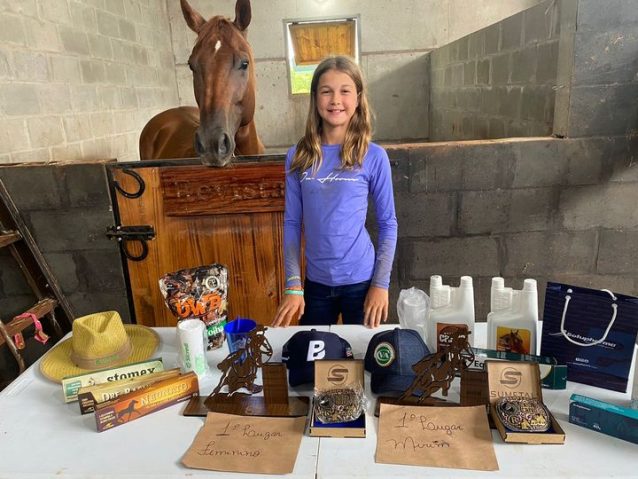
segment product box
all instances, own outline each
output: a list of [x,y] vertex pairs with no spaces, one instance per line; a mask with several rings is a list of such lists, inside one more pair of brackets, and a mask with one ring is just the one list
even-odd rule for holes
[[193,371],[176,377],[167,379],[156,383],[147,388],[129,393],[107,402],[97,405],[95,413],[96,422],[98,433],[126,423],[190,398],[199,394],[199,386],[197,376]]
[[485,361],[489,359],[514,361],[537,362],[539,366],[542,387],[550,389],[566,389],[567,373],[567,366],[563,364],[558,364],[555,358],[551,357],[516,353],[477,348],[472,348],[475,355],[475,360],[470,366],[471,369],[478,369],[483,370]]
[[[314,364],[315,368],[315,389],[320,391],[336,389],[355,388],[364,389],[364,364],[362,360],[316,360]],[[362,438],[366,437],[366,419],[365,410],[357,420],[348,422],[324,424],[315,417],[313,406],[309,429],[309,435],[319,437],[349,437]]]
[[542,392],[540,380],[540,372],[538,363],[534,362],[502,361],[498,360],[487,360],[484,365],[487,372],[490,408],[490,415],[504,442],[531,444],[563,444],[565,440],[565,433],[550,411],[551,425],[549,431],[540,433],[526,432],[511,432],[502,424],[495,411],[496,402],[502,397],[508,397],[538,399],[542,402]]
[[572,394],[570,398],[569,418],[569,422],[601,433],[616,437],[623,440],[638,444],[638,410],[612,404],[577,394]]
[[163,363],[161,358],[155,358],[140,362],[127,364],[114,368],[92,371],[85,374],[67,377],[62,379],[62,384],[65,401],[67,403],[77,400],[77,395],[80,388],[97,384],[138,377],[164,370]]
[[120,396],[149,386],[159,381],[179,376],[180,372],[180,368],[176,368],[165,371],[158,372],[145,375],[134,378],[104,383],[80,388],[78,392],[78,400],[81,414],[87,414],[95,411],[95,406],[102,403],[113,400]]

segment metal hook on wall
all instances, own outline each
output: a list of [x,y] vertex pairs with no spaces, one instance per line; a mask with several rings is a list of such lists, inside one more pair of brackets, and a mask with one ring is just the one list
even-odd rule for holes
[[123,174],[127,174],[135,179],[139,186],[137,191],[133,192],[128,192],[122,188],[117,180],[113,180],[113,184],[116,190],[126,197],[126,198],[133,199],[141,197],[145,190],[145,183],[142,177],[138,173],[133,170],[128,168],[125,168],[121,170]]

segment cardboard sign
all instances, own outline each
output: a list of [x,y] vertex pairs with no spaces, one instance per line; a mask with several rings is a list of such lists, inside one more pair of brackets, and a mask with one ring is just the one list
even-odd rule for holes
[[256,417],[209,412],[204,425],[198,433],[189,449],[183,457],[182,462],[186,467],[218,471],[271,474],[287,474],[293,471],[305,426],[306,417],[288,418]]
[[379,429],[375,459],[377,463],[397,464],[492,471],[499,469],[494,450],[488,421],[484,406],[462,407],[434,407],[400,406],[381,403],[380,409]]

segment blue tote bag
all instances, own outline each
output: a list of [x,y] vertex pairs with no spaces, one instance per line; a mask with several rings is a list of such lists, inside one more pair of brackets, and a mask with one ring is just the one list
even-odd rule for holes
[[638,298],[614,293],[608,290],[596,290],[558,283],[548,282],[546,290],[541,341],[541,355],[555,357],[560,364],[566,364],[568,368],[567,380],[626,393],[629,373],[633,357],[638,331]]

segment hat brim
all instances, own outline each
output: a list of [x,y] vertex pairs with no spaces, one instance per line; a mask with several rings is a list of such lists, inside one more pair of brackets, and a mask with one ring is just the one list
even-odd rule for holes
[[399,393],[403,393],[410,387],[416,376],[414,375],[400,375],[388,373],[378,373],[376,372],[371,374],[371,389],[373,393],[377,394],[394,392]]
[[[60,383],[63,378],[70,376],[85,374],[92,371],[91,370],[79,368],[71,361],[72,342],[70,338],[61,342],[45,354],[40,361],[40,372],[49,380]],[[143,361],[150,358],[156,350],[159,343],[159,336],[154,330],[145,326],[139,325],[123,324],[132,346],[132,353],[126,358],[110,367],[116,367],[125,364]]]

